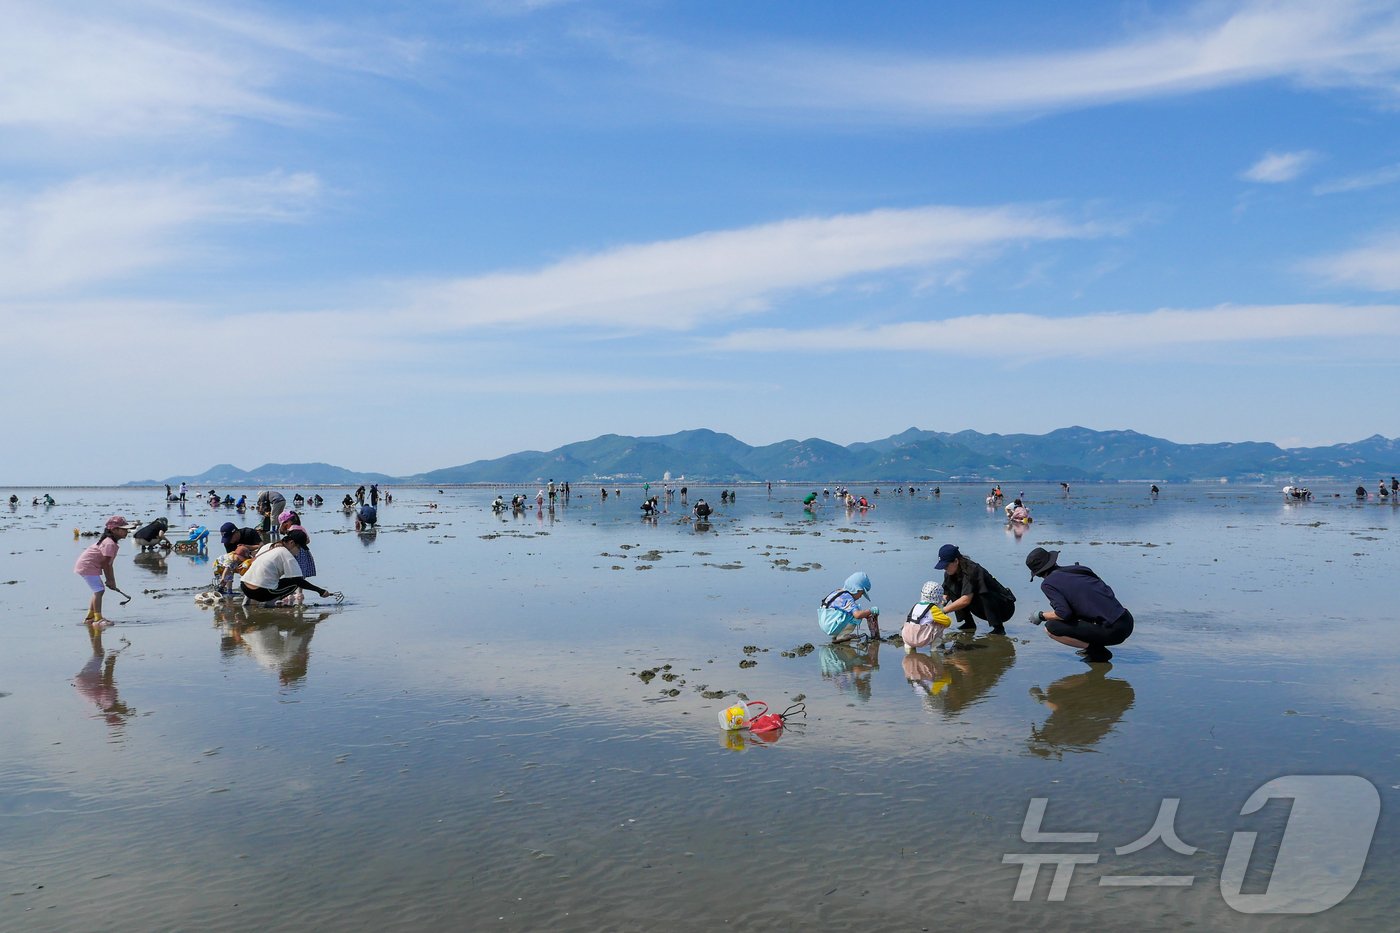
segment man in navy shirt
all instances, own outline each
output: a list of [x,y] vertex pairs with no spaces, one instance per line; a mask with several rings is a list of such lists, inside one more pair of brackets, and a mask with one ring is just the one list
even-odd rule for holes
[[1037,547],[1027,555],[1026,564],[1032,574],[1032,579],[1042,577],[1041,589],[1052,607],[1050,612],[1035,612],[1029,620],[1034,624],[1044,624],[1047,633],[1053,640],[1082,650],[1086,661],[1108,661],[1113,656],[1107,647],[1120,644],[1132,634],[1134,624],[1132,615],[1117,599],[1112,589],[1089,568],[1077,564],[1067,567],[1057,565],[1058,552]]

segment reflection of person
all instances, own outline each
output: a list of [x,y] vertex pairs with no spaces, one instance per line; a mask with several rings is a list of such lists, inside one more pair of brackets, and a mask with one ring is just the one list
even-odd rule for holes
[[94,627],[91,631],[92,654],[87,663],[75,677],[73,682],[79,693],[91,701],[102,713],[109,726],[120,727],[134,711],[119,699],[115,679],[115,665],[118,654],[131,644],[125,638],[121,639],[123,647],[109,652],[103,650],[101,627]]
[[168,566],[165,552],[158,550],[139,553],[134,556],[133,563],[150,573],[156,575],[163,575],[168,573]]
[[298,624],[291,626],[271,624],[258,624],[245,629],[240,634],[241,640],[255,660],[266,669],[276,672],[282,684],[286,685],[304,679],[309,665],[309,643],[314,632],[314,624]]
[[862,609],[856,604],[859,599],[868,597],[871,584],[868,574],[859,571],[849,575],[842,588],[833,592],[821,601],[819,612],[819,623],[827,635],[835,642],[848,640],[853,637],[861,621],[866,621],[871,639],[878,639],[880,635],[878,623],[878,608]]
[[1059,757],[1064,751],[1079,752],[1087,751],[1109,733],[1135,702],[1135,692],[1126,680],[1106,676],[1112,665],[1097,665],[1087,670],[1059,679],[1044,690],[1032,688],[1029,693],[1051,711],[1042,727],[1032,726],[1028,747],[1035,755]]
[[957,545],[945,544],[940,549],[935,569],[944,570],[943,587],[949,601],[944,607],[944,612],[955,616],[963,630],[976,630],[975,617],[987,620],[993,634],[1004,634],[1004,623],[1010,619],[1015,609],[1015,595],[980,565],[960,553]]
[[951,684],[951,677],[942,658],[936,654],[930,655],[914,652],[904,656],[902,664],[906,679],[914,688],[918,694],[930,700],[944,693]]
[[947,718],[955,718],[962,710],[979,702],[992,690],[1015,662],[1015,641],[1010,638],[981,638],[969,644],[959,644],[959,650],[944,655],[944,661],[952,682],[943,696],[942,710]]
[[1086,661],[1107,662],[1112,656],[1109,646],[1121,644],[1132,634],[1134,623],[1132,614],[1119,602],[1111,588],[1089,568],[1078,564],[1066,568],[1057,564],[1058,551],[1049,551],[1037,546],[1026,556],[1026,563],[1032,574],[1032,580],[1042,576],[1041,589],[1052,607],[1050,612],[1035,612],[1030,620],[1035,624],[1044,623],[1047,635],[1056,641],[1083,650]]
[[96,542],[82,551],[74,567],[74,572],[85,580],[91,591],[90,607],[84,621],[96,627],[106,627],[112,623],[102,617],[102,601],[106,588],[117,589],[114,573],[114,561],[118,551],[119,543],[128,533],[130,527],[124,516],[114,515],[106,521],[104,530]]
[[215,619],[225,632],[221,640],[221,649],[226,656],[243,647],[263,668],[275,672],[283,685],[289,685],[306,678],[309,664],[309,645],[317,623],[329,617],[330,612],[322,612],[313,617],[302,615],[300,611],[294,616],[256,610],[251,611],[238,605],[220,605],[215,608]]
[[873,672],[879,668],[878,657],[880,642],[873,639],[862,644],[844,643],[823,645],[818,649],[821,674],[823,678],[834,682],[838,689],[844,692],[853,692],[863,701],[868,701],[872,696],[871,681]]

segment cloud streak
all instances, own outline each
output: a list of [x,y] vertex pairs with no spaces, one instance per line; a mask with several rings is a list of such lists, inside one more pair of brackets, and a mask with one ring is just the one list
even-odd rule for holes
[[46,2],[0,1],[0,130],[36,132],[60,138],[152,138],[217,130],[233,119],[295,124],[319,116],[312,107],[293,101],[287,92],[291,77],[310,66],[375,72],[414,55],[413,44],[392,40],[369,40],[345,30],[203,4],[177,4],[148,0],[111,0],[97,5],[60,0]]
[[1256,183],[1269,184],[1287,183],[1298,177],[1319,158],[1315,152],[1303,151],[1280,153],[1270,152],[1266,154],[1241,174],[1242,179]]
[[1400,305],[1353,306],[1330,304],[1223,306],[1201,309],[1164,309],[1143,313],[1100,313],[1063,318],[1017,313],[955,317],[943,320],[908,322],[871,327],[847,327],[798,330],[757,329],[740,332],[708,342],[713,350],[743,352],[817,351],[954,352],[958,355],[1025,362],[1050,357],[1099,358],[1120,357],[1125,353],[1219,344],[1261,344],[1276,341],[1306,339],[1320,340],[1400,336]]
[[1393,8],[1367,2],[1261,2],[1201,5],[1182,23],[1112,44],[1072,51],[970,58],[916,56],[833,48],[767,47],[699,55],[636,55],[641,60],[673,62],[686,73],[677,76],[672,86],[747,109],[847,113],[865,118],[934,119],[1038,113],[1189,93],[1283,78],[1308,87],[1349,86],[1395,93],[1400,62],[1400,17]]
[[1104,236],[1111,231],[1106,225],[1072,222],[1048,210],[1022,207],[962,208],[934,206],[790,220],[646,244],[632,245],[569,259],[529,272],[495,274],[412,287],[406,307],[398,309],[396,324],[453,330],[481,327],[548,325],[684,331],[704,322],[763,312],[783,293],[832,286],[862,276],[928,268],[953,261],[973,260],[1013,244]]
[[1374,291],[1400,291],[1400,234],[1378,236],[1365,246],[1309,261],[1305,269],[1335,284],[1352,286]]
[[275,221],[294,217],[319,195],[320,183],[314,175],[277,173],[256,177],[199,181],[183,178],[118,179],[93,176],[81,178],[28,195],[0,195],[0,299],[47,294],[116,279],[175,262],[193,251],[195,229],[219,222]]
[[1319,183],[1313,190],[1314,194],[1325,195],[1343,193],[1390,185],[1400,181],[1400,164],[1393,164],[1372,171],[1342,177]]

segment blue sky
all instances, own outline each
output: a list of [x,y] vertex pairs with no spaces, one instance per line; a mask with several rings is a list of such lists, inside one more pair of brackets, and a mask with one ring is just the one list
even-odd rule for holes
[[1400,3],[889,3],[453,2],[269,3],[0,1],[0,320],[5,338],[7,448],[0,483],[101,483],[203,470],[216,462],[327,461],[352,468],[407,474],[596,436],[713,427],[754,445],[817,435],[844,444],[917,428],[1039,433],[1072,424],[1137,430],[1182,442],[1264,440],[1297,447],[1400,434],[1396,341],[1400,330]]

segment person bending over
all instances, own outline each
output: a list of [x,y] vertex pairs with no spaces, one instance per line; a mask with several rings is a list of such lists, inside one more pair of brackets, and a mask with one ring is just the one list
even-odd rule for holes
[[1033,579],[1042,577],[1041,589],[1051,606],[1051,611],[1034,612],[1029,620],[1034,624],[1044,624],[1047,635],[1058,642],[1082,650],[1086,661],[1107,662],[1112,656],[1109,646],[1121,644],[1132,634],[1134,623],[1132,614],[1119,602],[1112,589],[1089,568],[1078,564],[1063,568],[1057,562],[1059,552],[1038,547],[1027,554],[1026,563]]
[[935,569],[944,570],[943,587],[949,601],[943,608],[946,613],[956,616],[961,630],[970,631],[976,628],[975,616],[988,621],[992,634],[1004,634],[1004,625],[1015,612],[1015,595],[980,565],[963,555],[955,545],[948,544],[941,547]]
[[242,578],[239,587],[248,602],[269,603],[290,595],[299,590],[312,590],[323,598],[334,597],[337,602],[344,600],[340,592],[333,593],[310,582],[303,576],[297,557],[298,553],[309,544],[305,531],[295,530],[290,532],[279,541],[263,550],[255,557]]

